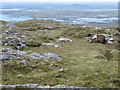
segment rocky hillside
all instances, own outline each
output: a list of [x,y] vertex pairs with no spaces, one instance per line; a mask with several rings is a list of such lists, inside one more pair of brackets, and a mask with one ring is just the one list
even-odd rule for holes
[[119,45],[120,41],[119,37],[120,33],[120,29],[118,28],[110,28],[102,29],[95,27],[89,27],[77,25],[63,24],[54,21],[48,20],[42,20],[32,19],[34,20],[30,20],[12,23],[7,22],[3,21],[1,22],[5,22],[0,26],[1,27],[0,34],[1,34],[0,39],[0,44],[2,47],[0,50],[0,59],[2,62],[3,66],[2,71],[3,71],[2,78],[3,85],[27,84],[29,83],[38,84],[44,86],[49,86],[62,85],[79,87],[83,87],[106,88],[117,88],[118,86],[118,82],[120,82],[118,78],[118,61]]

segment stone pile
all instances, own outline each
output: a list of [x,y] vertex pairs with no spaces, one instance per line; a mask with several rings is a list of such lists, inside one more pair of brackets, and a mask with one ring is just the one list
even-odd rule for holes
[[109,44],[113,44],[115,40],[111,35],[107,34],[96,34],[91,38],[92,39],[88,41],[92,43],[93,42],[107,44],[105,43]]

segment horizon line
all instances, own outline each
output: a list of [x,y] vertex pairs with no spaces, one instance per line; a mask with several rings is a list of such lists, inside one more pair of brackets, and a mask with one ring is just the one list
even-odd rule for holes
[[[71,1],[73,2],[69,1],[58,1],[57,3],[62,2],[64,3],[65,2],[71,3],[78,2],[101,2],[99,3],[106,2],[118,2],[119,4],[120,1]],[[52,3],[56,3],[55,1],[50,1],[52,2],[48,1],[1,1],[4,2],[40,2],[47,3],[45,2]]]

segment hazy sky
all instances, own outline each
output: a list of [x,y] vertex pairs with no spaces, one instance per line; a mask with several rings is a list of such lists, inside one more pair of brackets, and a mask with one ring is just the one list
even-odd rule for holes
[[21,1],[28,2],[36,2],[34,1],[39,2],[118,2],[120,0],[1,0],[4,2],[23,2]]

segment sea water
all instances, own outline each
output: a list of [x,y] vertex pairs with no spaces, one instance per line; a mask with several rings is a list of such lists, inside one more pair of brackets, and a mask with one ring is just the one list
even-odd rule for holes
[[[65,22],[75,24],[87,23],[96,22],[104,23],[109,22],[114,20],[118,20],[117,13],[116,13],[118,9],[114,6],[116,4],[114,3],[105,3],[105,5],[104,5],[97,3],[92,4],[87,3],[73,4],[60,4],[56,3],[52,4],[48,4],[44,3],[45,4],[37,3],[16,3],[18,4],[12,3],[5,3],[1,9],[0,7],[0,12],[1,12],[0,16],[0,20],[11,21],[22,21],[32,19],[35,17],[37,19],[52,20],[61,22]],[[42,16],[46,15],[45,16],[45,17]]]

